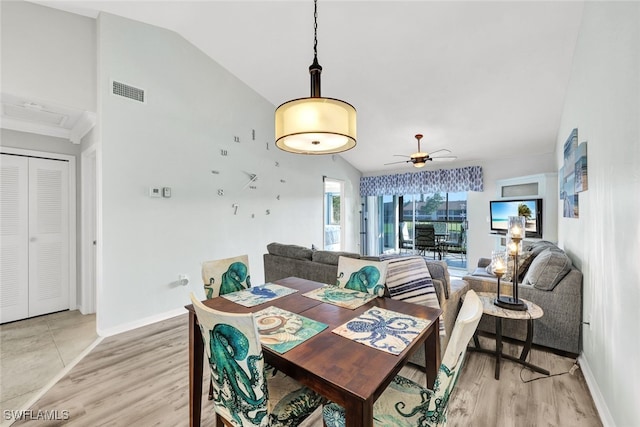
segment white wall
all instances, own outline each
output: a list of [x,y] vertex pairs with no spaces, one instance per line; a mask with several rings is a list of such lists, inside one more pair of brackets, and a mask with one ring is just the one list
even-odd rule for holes
[[95,20],[77,15],[22,1],[1,1],[1,36],[2,92],[55,103],[82,110],[96,111],[96,83]]
[[640,210],[640,29],[640,2],[586,2],[562,119],[557,141],[557,169],[563,161],[563,145],[572,128],[578,128],[579,142],[588,141],[588,190],[579,194],[579,219],[559,218],[559,240],[584,275],[584,319],[591,324],[583,327],[583,347],[582,366],[605,426],[636,427],[640,419],[640,365],[636,362],[640,351],[638,326],[640,322],[640,229],[636,215]]
[[[273,116],[275,107],[181,37],[173,32],[103,13],[98,19],[99,77],[99,100],[100,134],[96,137],[101,147],[102,234],[98,251],[102,256],[102,279],[98,286],[98,329],[103,333],[111,333],[181,309],[188,301],[188,293],[192,290],[203,297],[200,267],[202,261],[248,253],[253,284],[263,282],[263,256],[267,244],[274,241],[322,247],[322,226],[323,176],[345,180],[347,237],[346,250],[359,251],[359,172],[338,156],[303,156],[284,153],[273,146]],[[111,78],[146,90],[147,104],[109,94]],[[172,198],[150,198],[147,193],[149,186],[172,187]],[[258,174],[257,189],[242,188],[249,179],[245,172]],[[188,287],[175,286],[179,274],[188,274],[192,281]],[[221,149],[228,150],[228,156],[221,156]],[[218,188],[224,190],[224,197],[217,194]],[[235,215],[233,204],[240,205]]]

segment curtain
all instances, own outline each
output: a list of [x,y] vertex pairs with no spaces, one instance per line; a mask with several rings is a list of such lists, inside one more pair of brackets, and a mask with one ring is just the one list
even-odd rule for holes
[[369,196],[416,194],[443,192],[483,191],[483,174],[481,165],[460,168],[425,171],[414,173],[409,172],[400,174],[365,177],[360,178],[360,193],[362,197]]

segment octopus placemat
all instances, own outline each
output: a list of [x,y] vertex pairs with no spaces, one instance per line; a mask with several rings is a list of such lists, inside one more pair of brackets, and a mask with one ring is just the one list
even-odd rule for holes
[[361,315],[336,328],[332,332],[376,349],[397,355],[401,353],[422,331],[428,327],[431,321],[400,313],[375,307],[368,310]]
[[328,327],[328,325],[288,311],[275,307],[269,307],[254,313],[255,316],[261,343],[279,353],[284,353],[310,338],[314,336]]
[[224,298],[232,301],[246,307],[250,307],[268,302],[287,295],[297,292],[297,290],[271,283],[266,283],[266,284],[255,286],[239,291],[221,295]]
[[350,309],[355,309],[376,298],[378,296],[367,293],[343,288],[336,286],[328,285],[303,294],[304,296],[324,302]]

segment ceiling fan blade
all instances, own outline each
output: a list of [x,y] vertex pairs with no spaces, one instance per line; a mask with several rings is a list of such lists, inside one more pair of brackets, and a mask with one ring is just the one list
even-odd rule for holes
[[389,165],[403,163],[407,163],[411,162],[411,160],[407,160],[405,161],[401,161],[389,163],[385,163],[384,165]]
[[434,154],[439,152],[443,152],[443,151],[448,153],[452,152],[450,150],[446,149],[440,149],[438,150],[437,150],[433,152],[429,153],[430,156]]
[[402,155],[394,155],[392,156],[401,157],[410,158],[410,156]]
[[436,161],[444,162],[447,161],[452,161],[458,158],[456,157],[458,156],[443,156],[439,157],[431,157],[431,160]]

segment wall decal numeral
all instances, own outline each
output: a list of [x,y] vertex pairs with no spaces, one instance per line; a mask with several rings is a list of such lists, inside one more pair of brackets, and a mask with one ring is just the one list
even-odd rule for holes
[[253,214],[252,213],[251,218],[255,218],[255,214]]
[[257,186],[250,185],[249,188],[249,189],[256,190],[257,188]]
[[269,150],[269,142],[266,142],[266,150]]
[[266,211],[266,215],[270,215],[270,211],[268,208]]
[[234,208],[234,215],[237,215],[237,213],[239,205],[238,204],[234,204],[233,203],[232,208]]
[[280,179],[281,184],[282,183],[286,183],[286,180],[282,179]]
[[212,170],[211,173],[214,174],[220,174],[220,171],[216,170]]
[[234,136],[234,142],[239,143],[240,143],[240,138],[238,136]]
[[252,140],[255,140],[255,136],[256,134],[255,129],[252,129]]
[[278,200],[280,200],[280,195],[277,195],[276,198]]
[[280,166],[278,161],[275,162],[275,167],[279,167]]
[[227,156],[228,155],[228,151],[224,149],[219,150],[221,151],[221,155],[223,156]]
[[224,190],[222,189],[218,189],[217,194],[220,196],[224,196]]

